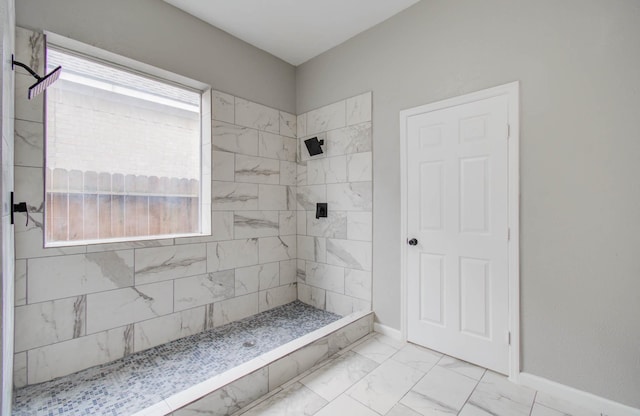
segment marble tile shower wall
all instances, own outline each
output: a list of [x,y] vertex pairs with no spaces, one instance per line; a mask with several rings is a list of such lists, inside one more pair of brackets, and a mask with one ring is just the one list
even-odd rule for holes
[[[340,315],[347,315],[356,310],[371,310],[372,222],[372,93],[368,92],[297,116],[297,133],[299,138],[297,196],[297,239],[298,255],[297,268],[298,296],[301,301]],[[322,154],[310,157],[303,140],[316,136],[325,142]],[[328,202],[328,218],[315,219],[316,202]]]
[[[18,387],[40,382],[113,360],[144,349],[228,323],[297,299],[296,276],[296,203],[297,147],[296,116],[215,91],[212,100],[212,228],[213,236],[43,249],[43,97],[26,100],[26,89],[33,79],[17,73],[15,116],[15,189],[17,201],[27,201],[29,208],[29,224],[21,213],[16,218],[15,252],[16,256],[14,384]],[[39,73],[44,72],[44,40],[42,35],[23,29],[16,29],[16,59],[29,64]]]

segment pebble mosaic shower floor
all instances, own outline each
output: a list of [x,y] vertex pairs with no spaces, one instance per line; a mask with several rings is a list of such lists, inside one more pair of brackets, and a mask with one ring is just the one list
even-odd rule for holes
[[129,415],[146,408],[172,395],[313,331],[338,320],[340,316],[314,308],[297,301],[230,324],[152,348],[97,367],[92,368],[48,382],[25,387],[16,391],[12,414],[17,416],[54,415]]

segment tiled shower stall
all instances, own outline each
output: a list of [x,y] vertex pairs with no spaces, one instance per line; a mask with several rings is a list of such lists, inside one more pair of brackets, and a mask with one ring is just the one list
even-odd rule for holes
[[[43,186],[44,142],[43,96],[28,102],[25,92],[32,78],[16,70],[15,141],[15,201],[26,201],[29,207],[29,222],[22,213],[16,217],[15,343],[14,378],[15,387],[42,382],[235,321],[298,300],[340,315],[371,308],[372,218],[371,93],[362,94],[297,116],[215,90],[212,95],[212,236],[52,248],[43,248],[44,190]],[[18,27],[16,34],[16,58],[42,73],[44,60],[44,36]],[[325,139],[324,153],[310,158],[302,141],[310,137]],[[315,219],[315,203],[328,202],[329,218]]]

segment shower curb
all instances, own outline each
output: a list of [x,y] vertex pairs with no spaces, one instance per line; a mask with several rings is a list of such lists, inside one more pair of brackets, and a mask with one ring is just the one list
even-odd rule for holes
[[339,320],[303,336],[207,380],[171,396],[156,404],[134,414],[134,416],[163,416],[175,412],[173,416],[184,416],[206,411],[216,414],[211,407],[219,404],[219,395],[234,396],[227,393],[243,382],[253,384],[251,377],[261,372],[267,377],[269,387],[261,386],[232,404],[225,414],[230,414],[249,404],[264,395],[274,391],[284,384],[337,353],[373,331],[373,312],[355,312]]

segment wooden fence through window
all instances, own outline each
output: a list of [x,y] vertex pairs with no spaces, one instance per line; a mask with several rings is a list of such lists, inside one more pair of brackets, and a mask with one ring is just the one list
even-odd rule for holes
[[99,172],[58,169],[46,169],[46,219],[45,228],[48,242],[109,239],[120,238],[195,233],[199,231],[200,222],[199,209],[200,182],[195,179],[162,177]]

